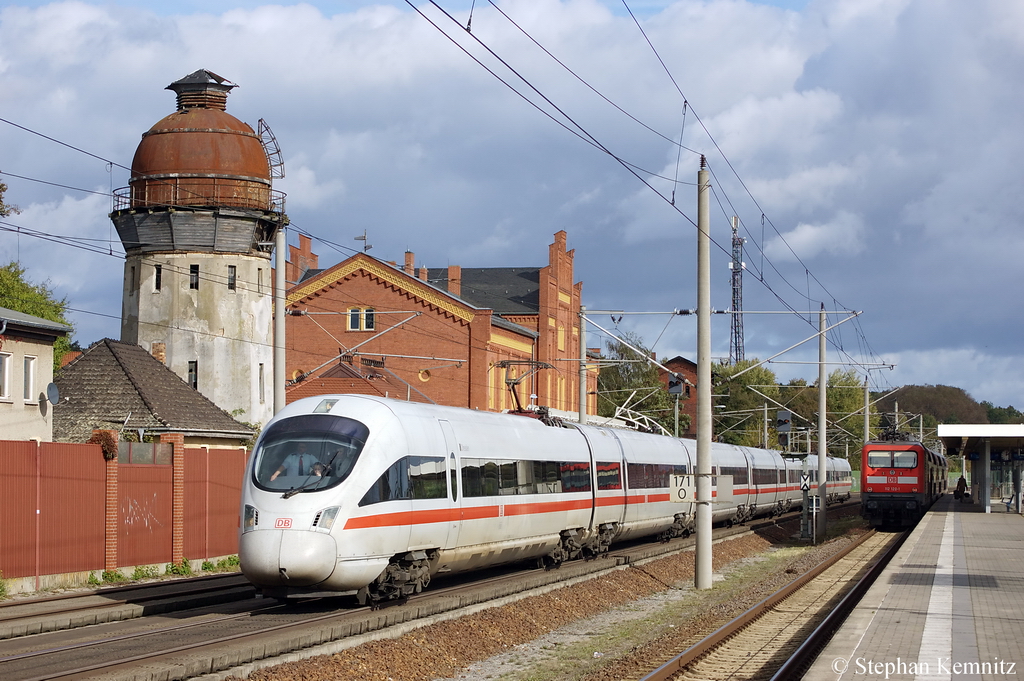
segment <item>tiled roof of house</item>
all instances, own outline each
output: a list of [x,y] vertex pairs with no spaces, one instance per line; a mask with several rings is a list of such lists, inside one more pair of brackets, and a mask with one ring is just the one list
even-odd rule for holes
[[252,429],[236,420],[186,383],[171,370],[139,346],[110,339],[104,339],[94,344],[61,370],[55,379],[61,398],[53,413],[54,440],[60,442],[85,442],[91,435],[94,428],[193,433],[200,433],[205,436],[236,439],[251,436]]
[[[495,267],[491,268],[461,268],[461,289],[458,297],[477,307],[491,309],[498,314],[537,314],[539,310],[539,290],[540,268],[506,267]],[[428,280],[441,289],[448,290],[448,270],[444,268],[429,268],[428,273]]]
[[306,397],[330,394],[353,394],[374,395],[399,399],[409,398],[416,402],[431,402],[416,389],[413,389],[387,369],[376,370],[364,376],[353,367],[345,363],[338,363],[319,376],[311,377],[286,387],[286,402],[290,403]]

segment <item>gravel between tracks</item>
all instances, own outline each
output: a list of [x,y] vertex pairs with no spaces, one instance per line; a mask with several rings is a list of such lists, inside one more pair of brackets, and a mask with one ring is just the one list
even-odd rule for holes
[[780,548],[771,541],[787,541],[789,532],[780,529],[775,536],[748,535],[714,544],[713,560],[716,577],[736,576],[719,582],[710,590],[698,592],[692,589],[694,554],[688,551],[500,607],[423,627],[396,639],[376,641],[336,653],[255,671],[248,678],[260,681],[315,681],[338,680],[383,681],[417,681],[485,679],[572,679],[576,681],[610,681],[638,677],[651,670],[651,660],[670,651],[679,653],[793,579],[794,575],[842,549],[852,538],[844,536],[816,547]]

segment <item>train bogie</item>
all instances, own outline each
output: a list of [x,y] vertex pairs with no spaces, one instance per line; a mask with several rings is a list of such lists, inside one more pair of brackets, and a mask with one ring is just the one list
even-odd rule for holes
[[[306,591],[356,591],[364,601],[416,594],[439,572],[468,570],[531,558],[551,567],[571,558],[602,556],[613,541],[643,536],[680,537],[693,530],[695,503],[672,501],[670,477],[695,475],[695,442],[616,429],[570,424],[546,424],[537,419],[351,395],[303,399],[287,407],[264,429],[247,469],[243,490],[240,553],[243,574],[271,596]],[[713,520],[734,522],[799,506],[801,496],[791,463],[775,452],[713,444]],[[842,493],[842,480],[832,486]],[[844,460],[833,465],[850,469]]]

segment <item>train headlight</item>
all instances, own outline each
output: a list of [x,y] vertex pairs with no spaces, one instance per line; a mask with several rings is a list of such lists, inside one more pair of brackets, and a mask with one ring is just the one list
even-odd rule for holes
[[907,501],[906,503],[906,507],[908,510],[912,510],[917,508],[917,502],[915,501]]
[[868,500],[866,503],[866,507],[869,509],[874,509],[878,508],[878,502],[874,500]]
[[340,511],[340,507],[335,506],[324,509],[319,512],[314,519],[312,524],[313,528],[318,531],[329,532],[332,528],[337,516]]
[[245,504],[244,509],[243,520],[242,524],[243,532],[248,532],[257,529],[258,525],[258,518],[259,514],[257,509],[251,505]]

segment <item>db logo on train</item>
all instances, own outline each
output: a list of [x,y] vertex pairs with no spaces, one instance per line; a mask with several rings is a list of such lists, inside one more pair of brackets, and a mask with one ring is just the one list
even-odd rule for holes
[[275,529],[290,529],[292,526],[292,518],[278,518],[275,523]]

